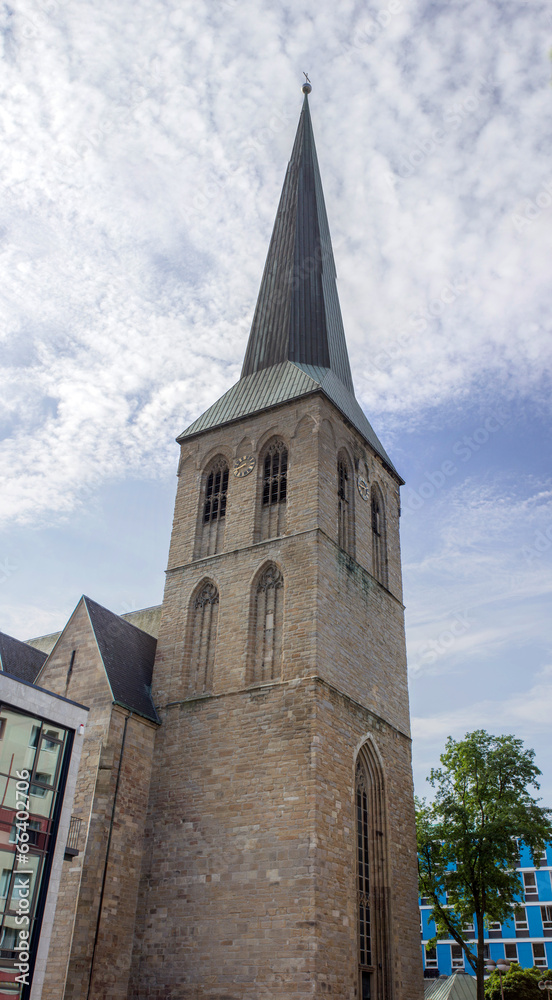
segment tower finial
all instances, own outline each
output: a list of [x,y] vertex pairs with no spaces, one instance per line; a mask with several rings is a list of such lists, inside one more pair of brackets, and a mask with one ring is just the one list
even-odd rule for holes
[[303,71],[303,75],[305,76],[305,82],[302,87],[302,92],[306,95],[310,94],[312,90],[312,86],[307,73]]

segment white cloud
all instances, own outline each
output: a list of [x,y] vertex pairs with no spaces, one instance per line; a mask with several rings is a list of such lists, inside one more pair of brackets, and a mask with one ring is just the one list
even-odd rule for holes
[[[7,360],[1,411],[6,433],[2,456],[16,484],[2,493],[3,517],[35,521],[67,511],[78,501],[80,486],[127,474],[154,475],[174,459],[173,437],[237,377],[300,102],[301,69],[308,68],[315,85],[311,103],[337,258],[343,309],[359,397],[383,426],[418,421],[427,409],[477,391],[481,373],[542,399],[542,375],[550,359],[547,263],[552,235],[543,187],[550,179],[548,63],[542,40],[548,14],[545,3],[519,9],[469,3],[437,10],[430,4],[389,15],[387,7],[319,4],[315,18],[288,6],[227,0],[208,5],[170,2],[38,4],[4,15],[7,85],[2,112],[5,134],[2,156],[8,209],[1,251],[5,268],[3,346]],[[512,215],[533,216],[516,229]],[[416,161],[410,177],[401,177],[410,158]]]

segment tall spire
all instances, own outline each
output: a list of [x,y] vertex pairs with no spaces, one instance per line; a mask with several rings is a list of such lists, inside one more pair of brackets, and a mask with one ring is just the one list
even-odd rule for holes
[[308,76],[303,86],[304,100],[291,158],[287,170],[248,342],[240,380],[178,437],[177,441],[321,390],[360,433],[390,468],[396,471],[355,397],[336,285],[336,273],[308,102],[312,88]]
[[309,82],[304,86],[305,96],[296,136],[282,191],[244,361],[242,377],[286,361],[330,369],[352,393],[353,387],[336,285],[336,273],[308,102]]

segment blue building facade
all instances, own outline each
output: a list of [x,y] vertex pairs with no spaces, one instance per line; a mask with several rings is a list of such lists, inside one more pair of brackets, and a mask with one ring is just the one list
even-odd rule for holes
[[[522,878],[524,892],[520,894],[509,919],[502,923],[490,923],[485,932],[485,946],[486,956],[496,961],[501,957],[518,962],[524,969],[536,966],[544,970],[552,967],[552,843],[549,843],[539,860],[540,868],[536,867],[530,851],[524,844],[520,844],[520,857],[518,869]],[[440,939],[434,949],[426,950],[427,942],[435,936],[435,926],[431,916],[432,905],[422,897],[420,901],[420,915],[424,976],[448,975],[457,970],[472,971],[464,956],[463,950],[451,939]],[[474,924],[465,928],[465,939],[476,941],[476,929]]]

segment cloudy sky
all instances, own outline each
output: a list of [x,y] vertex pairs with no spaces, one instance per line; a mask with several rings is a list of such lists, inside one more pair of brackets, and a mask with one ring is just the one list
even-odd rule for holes
[[0,404],[2,487],[0,491],[1,629],[22,639],[61,628],[83,591],[116,612],[160,603],[175,488],[176,435],[238,378],[280,190],[301,106],[302,70],[309,72],[314,87],[310,102],[339,277],[339,288],[357,396],[404,478],[402,533],[417,791],[450,734],[458,738],[474,727],[517,734],[537,750],[544,800],[552,806],[552,627],[552,502],[550,418],[552,207],[552,3],[548,0],[454,0],[384,0],[306,5],[261,0],[19,0],[2,6],[2,99],[0,108],[3,220],[0,232],[2,373]]

